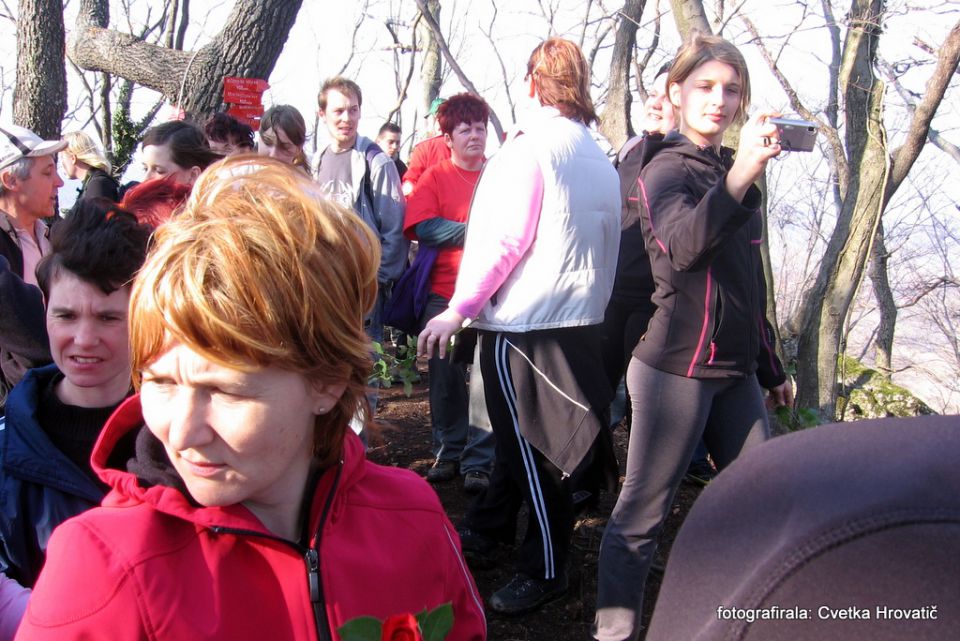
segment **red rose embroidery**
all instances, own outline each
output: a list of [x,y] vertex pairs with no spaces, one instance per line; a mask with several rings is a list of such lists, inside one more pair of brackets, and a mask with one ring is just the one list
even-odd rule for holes
[[381,641],[423,641],[418,622],[414,615],[410,614],[402,614],[389,617],[383,622],[381,638]]

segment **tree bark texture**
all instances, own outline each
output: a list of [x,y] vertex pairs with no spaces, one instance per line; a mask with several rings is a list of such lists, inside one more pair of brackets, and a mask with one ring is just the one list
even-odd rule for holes
[[833,420],[836,415],[838,394],[837,359],[842,349],[848,312],[860,284],[883,208],[889,169],[886,134],[882,119],[884,87],[874,71],[884,9],[884,0],[853,0],[848,19],[848,27],[840,73],[840,89],[844,96],[845,146],[850,175],[836,225],[825,252],[814,287],[808,294],[806,314],[799,339],[797,367],[799,407],[816,407],[824,420]]
[[629,81],[636,40],[637,26],[641,18],[646,0],[626,0],[619,17],[611,61],[607,100],[601,119],[599,130],[607,139],[615,149],[619,149],[627,140],[635,135],[630,118],[632,98]]
[[[436,41],[443,56],[463,86],[470,92],[476,95],[481,94],[466,75],[449,49],[438,21],[430,11],[426,0],[414,0],[421,12],[423,20],[432,32],[433,37]],[[503,140],[504,131],[501,123],[495,112],[491,107],[489,116],[498,140]]]
[[891,155],[886,148],[886,138],[882,123],[883,84],[875,77],[876,49],[884,7],[883,0],[854,0],[848,19],[849,25],[839,79],[845,100],[844,109],[846,156],[849,177],[842,194],[843,204],[824,256],[815,285],[807,294],[798,344],[798,406],[818,408],[823,418],[832,420],[837,414],[837,358],[842,346],[846,318],[860,283],[882,213],[919,155],[933,117],[960,62],[960,21],[955,25],[939,50],[937,64],[911,122],[905,143]]
[[888,276],[888,260],[889,256],[885,245],[882,219],[877,230],[870,263],[869,274],[877,302],[880,315],[880,320],[875,339],[875,366],[879,372],[889,378],[893,372],[892,363],[892,355],[895,331],[898,312],[891,288]]
[[267,79],[273,70],[302,4],[302,0],[237,0],[222,30],[208,44],[193,52],[181,51],[147,43],[133,36],[97,26],[89,12],[81,11],[76,29],[70,38],[68,53],[72,61],[83,69],[108,72],[157,91],[195,117],[216,111],[222,106],[222,82],[224,77],[233,76]]
[[20,0],[18,4],[18,16],[16,29],[17,45],[16,81],[13,104],[13,118],[15,123],[30,129],[45,139],[57,139],[60,135],[61,124],[67,107],[64,47],[65,30],[63,20],[63,6],[61,0]]
[[[442,80],[442,59],[439,45],[430,28],[422,19],[418,26],[419,38],[424,43],[421,64],[421,81],[423,85],[423,109],[421,113],[425,116],[428,112],[432,101],[440,95]],[[426,6],[438,22],[441,8],[439,0],[428,0]]]
[[707,34],[712,33],[712,29],[707,19],[702,0],[671,0],[671,5],[675,21],[679,32],[683,40],[687,40],[692,31],[696,30]]

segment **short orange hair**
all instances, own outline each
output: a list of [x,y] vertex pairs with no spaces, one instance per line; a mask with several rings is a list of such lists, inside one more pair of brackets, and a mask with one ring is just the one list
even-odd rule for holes
[[177,341],[220,365],[246,371],[271,366],[303,375],[309,382],[346,384],[346,390],[331,412],[316,418],[314,451],[321,465],[330,465],[339,458],[348,421],[361,410],[369,417],[365,391],[371,369],[370,344],[362,320],[375,301],[380,253],[378,240],[358,216],[321,195],[313,181],[284,163],[260,156],[236,156],[214,165],[200,177],[182,213],[158,228],[152,250],[132,289],[129,320],[134,381],[139,386],[140,372]]
[[579,47],[571,41],[560,38],[550,38],[538,45],[531,54],[527,66],[527,77],[533,79],[541,104],[555,107],[566,117],[589,125],[598,119],[590,94],[590,68]]

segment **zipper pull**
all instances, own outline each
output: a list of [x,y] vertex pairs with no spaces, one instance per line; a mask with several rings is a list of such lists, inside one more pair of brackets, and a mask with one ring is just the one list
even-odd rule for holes
[[316,603],[320,602],[320,587],[319,564],[319,556],[317,551],[311,548],[307,552],[305,556],[308,572],[308,582],[311,602]]

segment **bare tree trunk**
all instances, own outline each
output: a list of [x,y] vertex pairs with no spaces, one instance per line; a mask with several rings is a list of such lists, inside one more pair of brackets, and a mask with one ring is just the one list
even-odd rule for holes
[[707,34],[712,33],[711,27],[705,13],[702,0],[671,0],[671,5],[674,17],[679,32],[684,41],[688,38],[693,30],[697,30]]
[[762,222],[762,241],[760,245],[761,260],[763,266],[766,296],[766,304],[765,315],[770,322],[775,335],[775,348],[782,361],[786,363],[781,334],[777,319],[776,292],[770,251],[768,227],[768,208],[769,198],[766,174],[762,174],[758,184],[763,195],[763,199],[760,211]]
[[837,413],[837,357],[841,350],[845,321],[863,274],[882,212],[916,160],[927,137],[931,120],[960,61],[960,21],[955,25],[940,50],[936,67],[910,125],[904,144],[893,153],[888,153],[882,119],[884,85],[875,77],[876,51],[884,5],[883,0],[854,0],[848,20],[849,24],[840,76],[840,85],[845,97],[844,103],[847,161],[850,173],[836,227],[829,242],[816,283],[808,295],[799,345],[798,372],[798,405],[818,408],[823,418],[832,419]]
[[66,72],[64,58],[64,37],[63,8],[61,0],[21,0],[18,4],[19,14],[16,25],[17,50],[16,81],[13,104],[14,121],[47,139],[59,138],[61,125],[67,106]]
[[619,17],[612,55],[606,104],[601,118],[599,129],[615,149],[619,149],[627,140],[635,135],[630,118],[632,99],[629,80],[636,41],[637,27],[645,5],[645,0],[626,0]]
[[[439,24],[427,5],[427,0],[414,0],[421,12],[424,21],[431,31],[433,36],[436,41],[443,56],[463,86],[470,92],[479,95],[480,93],[462,70],[446,43]],[[490,121],[499,140],[503,139],[503,128],[499,119],[494,110],[490,108]]]
[[849,309],[860,283],[883,207],[883,197],[889,172],[885,130],[882,119],[884,85],[873,73],[884,5],[883,0],[853,0],[840,74],[840,86],[845,99],[846,149],[851,172],[835,229],[828,244],[815,284],[807,299],[809,314],[805,316],[798,345],[798,406],[817,408],[824,420],[833,420],[837,413],[838,386],[837,361]]
[[112,73],[157,91],[192,115],[197,116],[215,111],[221,106],[222,79],[227,76],[267,78],[275,65],[303,0],[238,0],[221,31],[208,44],[191,53],[150,44],[138,38],[99,26],[92,11],[96,0],[83,0],[75,29],[70,38],[68,52],[71,59],[81,68]]
[[882,219],[878,226],[871,259],[869,273],[880,312],[880,321],[876,332],[875,345],[875,365],[877,370],[885,376],[890,377],[893,371],[892,364],[892,354],[898,310],[892,292],[888,276],[888,260],[889,256],[885,244]]
[[[421,113],[425,116],[428,112],[431,104],[440,94],[442,79],[442,62],[439,44],[432,31],[425,21],[421,20],[418,26],[420,40],[424,43],[422,47],[423,53],[421,64],[421,81],[423,85],[423,109]],[[427,9],[438,21],[441,9],[439,0],[428,0],[426,4]]]

